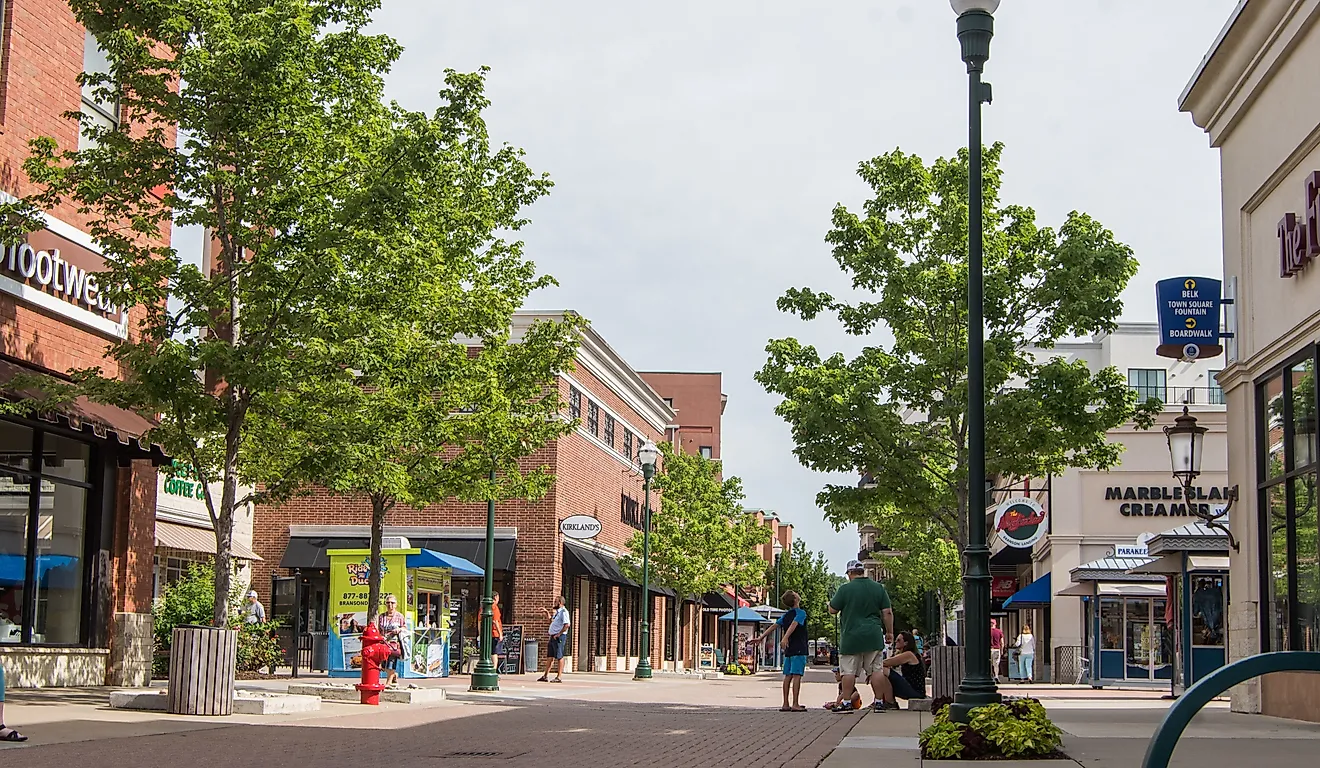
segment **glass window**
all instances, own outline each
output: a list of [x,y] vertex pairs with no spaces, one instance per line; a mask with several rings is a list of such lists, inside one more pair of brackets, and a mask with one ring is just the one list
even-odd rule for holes
[[1304,469],[1316,461],[1316,396],[1313,360],[1307,359],[1290,368],[1290,372],[1292,434],[1288,445],[1291,469]]
[[1214,405],[1225,405],[1225,400],[1223,391],[1217,380],[1217,376],[1221,373],[1221,370],[1210,370],[1208,376],[1208,403]]
[[599,436],[599,406],[594,402],[588,401],[587,430],[594,436]]
[[1268,417],[1265,423],[1263,438],[1267,447],[1264,476],[1266,480],[1281,477],[1284,473],[1284,441],[1283,380],[1282,376],[1274,376],[1262,386],[1263,406]]
[[631,432],[625,430],[623,438],[623,454],[631,460],[635,458],[633,450],[633,436]]
[[1189,590],[1192,612],[1192,643],[1198,646],[1224,646],[1224,580],[1222,576],[1194,576],[1189,576]]
[[1295,560],[1297,572],[1297,619],[1294,626],[1298,636],[1293,645],[1293,650],[1310,651],[1320,651],[1320,534],[1317,530],[1316,476],[1312,474],[1290,479],[1293,487],[1295,539],[1297,556]]
[[0,475],[0,643],[16,643],[22,640],[21,630],[26,599],[25,587],[27,558],[27,540],[31,481],[24,476],[15,474]]
[[43,437],[42,474],[82,482],[88,481],[88,466],[90,455],[90,446],[85,443],[47,433]]
[[605,417],[604,436],[604,441],[612,450],[615,446],[615,419],[611,416],[607,414]]
[[581,419],[581,392],[575,388],[570,388],[569,399],[569,414],[571,419]]
[[32,429],[12,422],[0,421],[0,466],[12,467],[17,469],[30,470],[31,466],[33,442],[34,437]]
[[[1122,650],[1124,646],[1123,613],[1123,600],[1119,598],[1101,598],[1101,616],[1100,629],[1102,650]],[[1099,669],[1099,663],[1097,659],[1093,664],[1094,669]]]
[[1264,500],[1263,509],[1267,517],[1269,557],[1266,576],[1268,605],[1264,611],[1272,650],[1283,650],[1288,648],[1290,624],[1288,610],[1288,527],[1285,488],[1283,484],[1275,484],[1262,494]]
[[1138,398],[1142,401],[1153,399],[1163,402],[1167,401],[1166,385],[1167,381],[1167,372],[1163,369],[1128,369],[1129,385],[1137,392]]
[[[97,128],[111,130],[118,127],[120,120],[119,100],[117,95],[105,93],[106,84],[97,85],[83,84],[82,89],[83,114],[88,117]],[[107,54],[91,32],[85,32],[83,71],[88,74],[105,75],[111,74],[111,67]],[[87,149],[96,146],[96,142],[91,132],[84,129],[80,137],[80,149]]]
[[32,640],[37,643],[72,644],[80,641],[82,616],[84,531],[86,516],[86,490],[77,486],[43,481],[40,521],[37,546],[37,614]]
[[713,459],[713,450],[712,446],[700,446],[699,450],[701,457],[708,460]]

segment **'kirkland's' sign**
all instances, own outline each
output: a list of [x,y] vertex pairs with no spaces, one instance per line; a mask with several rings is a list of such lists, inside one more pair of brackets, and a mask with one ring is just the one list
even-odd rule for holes
[[1180,277],[1159,281],[1156,285],[1161,348],[1157,352],[1164,356],[1193,359],[1202,356],[1214,356],[1221,352],[1219,325],[1221,298],[1221,284],[1219,280],[1200,277]]
[[1185,496],[1182,487],[1110,487],[1105,489],[1105,501],[1123,501],[1119,508],[1120,514],[1127,516],[1194,516],[1198,514],[1211,514],[1213,504],[1199,502],[1223,502],[1228,500],[1229,488],[1211,487],[1208,491],[1199,487],[1190,488],[1190,494]]

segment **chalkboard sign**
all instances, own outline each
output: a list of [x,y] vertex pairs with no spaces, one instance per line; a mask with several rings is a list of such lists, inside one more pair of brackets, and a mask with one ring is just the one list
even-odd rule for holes
[[503,674],[522,674],[524,671],[522,667],[523,643],[523,625],[504,625],[503,630],[503,648],[505,653],[502,666],[499,672]]

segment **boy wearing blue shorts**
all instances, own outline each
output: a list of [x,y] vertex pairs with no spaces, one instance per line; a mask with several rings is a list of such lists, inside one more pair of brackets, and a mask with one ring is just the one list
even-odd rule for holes
[[781,597],[786,608],[776,623],[769,628],[758,638],[758,643],[769,635],[777,627],[782,630],[780,645],[784,649],[783,672],[783,700],[780,712],[805,711],[807,708],[801,705],[799,699],[801,682],[806,666],[809,651],[808,644],[807,614],[800,606],[800,597],[796,592],[788,591]]

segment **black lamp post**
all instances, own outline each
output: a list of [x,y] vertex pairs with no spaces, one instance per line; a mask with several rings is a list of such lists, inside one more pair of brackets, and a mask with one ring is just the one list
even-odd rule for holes
[[495,516],[494,485],[496,481],[496,471],[492,468],[489,477],[492,486],[491,497],[487,505],[487,513],[482,607],[480,621],[480,658],[471,676],[470,691],[499,691],[499,675],[492,658],[493,608],[493,581]]
[[647,680],[652,678],[652,669],[650,659],[650,628],[649,551],[651,532],[651,518],[650,493],[651,481],[655,473],[659,450],[653,441],[648,440],[638,451],[644,479],[644,526],[642,618],[640,632],[640,658],[633,678],[637,680]]
[[[983,204],[981,105],[991,100],[990,84],[981,81],[983,67],[990,54],[990,42],[993,36],[993,14],[1000,4],[1000,0],[951,0],[951,5],[957,16],[957,34],[961,44],[961,56],[967,67],[969,85],[968,326],[968,489],[982,488],[985,484],[984,350],[983,293]],[[972,708],[1000,702],[1001,698],[990,671],[990,633],[989,620],[991,583],[985,509],[979,504],[980,494],[968,493],[969,530],[964,585],[967,625],[965,676],[956,695],[951,714],[957,721],[968,722]]]

